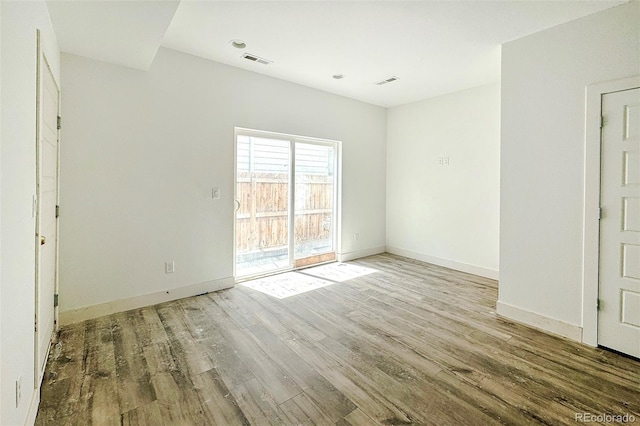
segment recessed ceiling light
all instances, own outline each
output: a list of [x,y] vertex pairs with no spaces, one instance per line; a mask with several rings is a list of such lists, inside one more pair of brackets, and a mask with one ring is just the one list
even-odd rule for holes
[[241,40],[231,40],[230,43],[233,47],[240,49],[244,49],[247,46],[245,42]]
[[331,77],[334,79],[338,79],[336,80],[343,79],[345,76],[342,74],[335,74]]

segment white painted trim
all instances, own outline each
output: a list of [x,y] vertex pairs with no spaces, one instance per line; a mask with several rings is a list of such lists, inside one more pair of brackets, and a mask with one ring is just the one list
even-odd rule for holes
[[228,277],[222,279],[214,280],[144,295],[132,297],[84,307],[72,310],[60,312],[60,320],[61,326],[116,313],[153,305],[205,293],[226,289],[234,286],[234,281],[233,277]]
[[39,407],[41,393],[40,386],[36,387],[38,388],[33,389],[32,395],[26,420],[24,425],[34,425],[36,420],[37,414]]
[[499,271],[497,270],[475,265],[465,263],[453,260],[440,258],[421,253],[390,246],[386,246],[386,251],[390,253],[429,263],[436,265],[479,276],[496,280],[499,278]]
[[600,162],[601,134],[600,123],[602,95],[634,88],[640,87],[640,75],[628,78],[600,83],[586,87],[585,96],[586,104],[585,108],[584,185],[583,238],[583,266],[582,289],[582,342],[592,346],[598,346],[598,313],[597,309],[599,270],[599,225],[598,212],[600,201]]
[[[2,313],[2,296],[1,294],[4,287],[2,284],[2,265],[3,261],[0,258],[0,318],[3,318]],[[3,365],[2,360],[2,340],[4,340],[4,335],[0,330],[0,371]],[[0,225],[2,222],[2,189],[0,184]],[[0,54],[0,83],[2,80],[2,59]],[[2,115],[0,112],[0,135],[2,135]],[[1,225],[0,228],[0,252],[2,252],[2,244]],[[0,24],[2,21],[2,2],[0,2]],[[2,404],[0,400],[0,422],[2,419]],[[0,383],[4,383],[3,379],[3,375],[1,371],[0,372]],[[0,153],[2,152],[2,138],[0,137]],[[2,32],[0,29],[0,46],[2,45],[1,41],[2,35],[1,37]],[[0,167],[0,176],[2,176],[1,169],[1,164]],[[0,97],[0,104],[1,102],[1,95]]]
[[34,389],[33,388],[26,420],[25,425],[34,425],[36,420],[37,414],[39,409],[39,405],[41,396],[41,388],[45,373],[46,369],[46,363],[50,354],[50,352],[53,346],[54,339],[56,339],[56,331],[54,330],[52,335],[46,352],[45,361],[45,368],[43,368],[42,373],[39,378],[36,378],[37,384]]
[[502,302],[498,301],[496,305],[496,313],[501,316],[529,326],[579,342],[582,341],[583,330],[581,327],[539,314]]
[[336,255],[338,262],[344,262],[353,260],[365,257],[383,253],[385,252],[385,246],[380,246],[378,247],[373,247],[371,248],[344,253],[337,253]]
[[[335,231],[335,252],[337,254],[342,252],[342,212],[343,200],[342,196],[343,192],[342,189],[343,185],[342,160],[342,142],[340,141],[337,145],[336,156],[337,154],[336,165],[336,171],[337,185],[335,197],[335,218],[336,222]],[[336,257],[338,260],[338,255]]]
[[234,128],[233,145],[233,153],[234,157],[233,176],[234,187],[233,194],[233,206],[232,227],[233,237],[232,254],[233,258],[232,267],[232,276],[235,277],[236,275],[237,243],[237,212],[240,208],[240,202],[238,199],[238,189],[237,178],[238,174],[237,169],[237,162],[238,127]]

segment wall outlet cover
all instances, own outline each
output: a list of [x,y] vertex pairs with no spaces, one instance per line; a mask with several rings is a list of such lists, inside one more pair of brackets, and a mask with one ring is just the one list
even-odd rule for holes
[[16,379],[15,388],[15,396],[16,408],[18,407],[22,396],[21,393],[22,384],[21,381],[21,376],[17,376],[19,377]]

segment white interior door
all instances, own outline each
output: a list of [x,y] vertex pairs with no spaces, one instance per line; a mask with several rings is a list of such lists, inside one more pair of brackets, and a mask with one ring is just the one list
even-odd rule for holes
[[57,221],[56,208],[58,200],[58,113],[59,91],[44,54],[40,53],[39,58],[38,89],[37,160],[37,191],[36,230],[36,302],[35,335],[36,352],[35,356],[36,368],[36,388],[41,381],[55,325],[54,298],[56,290],[57,256]]
[[601,198],[602,218],[600,224],[600,260],[599,293],[600,307],[598,319],[598,344],[603,346],[640,358],[640,89],[628,90],[604,95],[602,99],[602,112],[605,124],[602,130],[601,173]]

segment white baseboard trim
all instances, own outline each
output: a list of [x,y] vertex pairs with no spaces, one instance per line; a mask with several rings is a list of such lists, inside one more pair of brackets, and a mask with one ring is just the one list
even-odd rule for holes
[[27,425],[34,425],[36,420],[40,399],[40,386],[37,387],[39,388],[33,389],[31,400],[28,413],[27,418],[24,424]]
[[491,279],[498,280],[499,276],[499,271],[497,270],[447,259],[440,258],[412,251],[390,246],[386,246],[386,251],[389,253],[421,261],[467,273],[480,276]]
[[376,247],[344,253],[337,253],[337,260],[340,262],[344,262],[354,260],[356,259],[374,255],[384,253],[385,251],[385,246]]
[[[45,371],[42,371],[42,374],[38,381],[38,386],[33,391],[31,396],[29,408],[25,425],[34,425],[35,423],[39,407],[40,400],[41,394],[41,388],[44,377]],[[54,340],[56,331],[54,330],[50,339],[48,347],[44,359],[47,360],[53,345]]]
[[164,302],[171,301],[204,293],[226,289],[234,286],[234,277],[228,277],[226,278],[199,283],[177,288],[134,297],[116,300],[108,302],[60,312],[60,324],[61,326],[116,313],[153,305]]
[[582,336],[583,332],[582,327],[564,322],[553,318],[548,317],[502,302],[498,301],[496,307],[497,314],[504,317],[529,326],[579,342],[582,342]]

